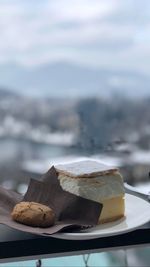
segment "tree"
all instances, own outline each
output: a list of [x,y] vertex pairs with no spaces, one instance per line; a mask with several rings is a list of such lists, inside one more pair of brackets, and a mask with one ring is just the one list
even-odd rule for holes
[[105,101],[101,100],[101,101],[95,98],[91,98],[93,99],[85,99],[80,101],[77,106],[77,112],[79,119],[78,145],[79,145],[83,148],[93,150],[106,148],[110,142],[111,136],[111,127],[110,123],[111,119],[111,108]]

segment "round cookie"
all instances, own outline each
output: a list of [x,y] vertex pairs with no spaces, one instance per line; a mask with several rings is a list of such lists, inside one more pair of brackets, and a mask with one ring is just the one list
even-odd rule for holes
[[21,202],[17,204],[16,204],[11,214],[13,220],[17,221],[18,222],[29,226],[40,227],[48,227],[53,225],[55,220],[55,215],[53,210],[47,206],[39,203],[33,202]]

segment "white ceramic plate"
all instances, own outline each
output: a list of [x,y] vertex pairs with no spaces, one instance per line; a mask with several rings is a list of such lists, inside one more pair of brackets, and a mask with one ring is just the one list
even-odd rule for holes
[[75,240],[85,240],[98,238],[121,234],[124,233],[134,230],[144,224],[150,221],[150,204],[144,200],[140,198],[133,195],[127,194],[125,196],[125,210],[126,217],[115,222],[102,224],[97,226],[81,232],[81,231],[74,233],[58,233],[52,236],[54,237],[62,239]]

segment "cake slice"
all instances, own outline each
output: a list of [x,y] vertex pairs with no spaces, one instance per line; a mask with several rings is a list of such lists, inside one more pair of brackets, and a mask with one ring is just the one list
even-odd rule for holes
[[103,204],[103,208],[99,218],[99,224],[114,221],[121,218],[125,216],[125,199],[124,201],[125,194],[123,182],[123,179],[117,168],[110,167],[99,162],[100,161],[87,160],[82,161],[74,162],[66,164],[60,164],[55,166],[62,189],[69,192],[87,199],[89,199]]

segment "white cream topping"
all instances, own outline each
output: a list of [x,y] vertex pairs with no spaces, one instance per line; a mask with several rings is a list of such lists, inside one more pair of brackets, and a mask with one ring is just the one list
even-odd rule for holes
[[73,163],[55,165],[55,168],[59,174],[62,174],[77,178],[82,177],[82,178],[84,177],[88,178],[89,177],[96,177],[102,175],[104,175],[104,173],[111,173],[117,171],[117,168],[105,165],[99,161],[87,160],[81,160],[83,161],[71,162]]
[[109,199],[114,197],[123,196],[125,192],[123,184],[123,180],[121,176],[117,171],[115,174],[109,175],[100,176],[92,178],[73,178],[60,174],[58,177],[61,186],[63,190],[67,191],[74,194],[94,201],[99,202],[105,199]]

